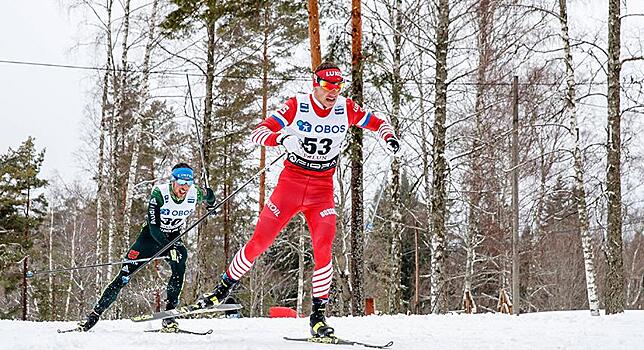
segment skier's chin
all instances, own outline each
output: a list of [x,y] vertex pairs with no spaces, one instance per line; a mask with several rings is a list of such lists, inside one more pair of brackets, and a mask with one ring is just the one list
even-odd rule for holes
[[325,104],[326,106],[325,107],[329,108],[333,106],[335,103],[337,99],[337,97],[326,97],[325,100],[326,103]]

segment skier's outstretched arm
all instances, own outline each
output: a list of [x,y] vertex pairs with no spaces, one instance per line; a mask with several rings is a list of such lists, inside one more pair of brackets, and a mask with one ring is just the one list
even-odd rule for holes
[[349,121],[350,125],[355,125],[362,128],[378,132],[379,137],[386,142],[388,151],[393,154],[397,153],[400,147],[399,142],[395,134],[392,126],[386,121],[377,117],[374,113],[365,110],[351,99],[347,99],[347,108],[349,116]]
[[251,139],[253,143],[264,146],[269,146],[269,147],[281,145],[284,137],[278,132],[281,130],[292,122],[295,116],[297,103],[297,99],[293,97],[286,101],[280,109],[274,112],[257,126],[251,134]]

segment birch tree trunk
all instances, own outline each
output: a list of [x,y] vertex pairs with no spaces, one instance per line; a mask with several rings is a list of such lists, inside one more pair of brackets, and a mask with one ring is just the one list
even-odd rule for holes
[[607,231],[606,246],[604,251],[607,265],[607,269],[605,293],[605,302],[606,314],[622,313],[625,307],[624,290],[623,244],[622,233],[621,190],[621,139],[620,74],[621,70],[620,53],[620,27],[620,0],[609,0],[608,37],[608,84],[607,95],[608,101],[607,173],[606,188],[608,200],[607,217]]
[[156,16],[158,5],[158,0],[153,1],[152,11],[148,23],[148,30],[147,41],[144,53],[142,84],[141,95],[140,97],[142,101],[139,107],[139,111],[134,113],[133,118],[133,132],[132,137],[133,143],[126,187],[123,230],[126,241],[126,246],[129,246],[130,240],[130,231],[132,219],[132,205],[137,172],[139,167],[140,151],[141,142],[139,142],[143,127],[141,118],[143,117],[147,105],[150,63],[150,59],[155,43]]
[[[352,128],[350,137],[351,187],[351,260],[352,312],[353,316],[364,316],[364,228],[363,205],[363,164],[362,145],[363,135],[362,128]],[[359,105],[363,105],[363,73],[361,45],[362,38],[361,5],[361,0],[352,0],[352,20],[352,98]]]
[[[70,267],[75,267],[75,255],[76,257],[75,250],[75,239],[77,228],[77,221],[76,214],[72,214],[73,218],[72,232],[70,252]],[[69,314],[69,309],[72,295],[72,291],[74,279],[74,270],[71,270],[68,284],[66,300],[65,301],[64,316],[66,320]]]
[[445,243],[446,229],[445,225],[446,215],[446,200],[447,162],[445,155],[447,92],[447,62],[449,19],[449,0],[439,0],[438,7],[438,26],[436,32],[436,46],[435,50],[436,60],[435,89],[435,119],[433,127],[434,140],[433,145],[433,175],[431,205],[432,205],[431,228],[432,237],[431,241],[432,249],[431,292],[430,296],[432,305],[433,313],[446,313],[447,307],[445,284]]
[[[96,196],[97,200],[96,215],[96,260],[101,262],[102,258],[103,239],[105,234],[104,230],[105,216],[103,205],[106,200],[105,193],[106,188],[105,173],[104,175],[106,161],[105,157],[107,126],[108,126],[109,96],[109,79],[112,68],[112,49],[111,34],[112,8],[113,0],[108,0],[106,6],[107,15],[106,24],[106,68],[103,79],[101,106],[101,115],[99,135],[98,158],[98,166],[96,178],[97,186],[97,191]],[[100,295],[102,287],[102,273],[97,273],[95,277],[95,288],[96,298]],[[104,272],[106,270],[101,267],[98,271]]]
[[[129,70],[128,59],[128,52],[129,50],[128,41],[130,26],[130,0],[126,0],[124,4],[123,33],[121,59],[121,73],[119,113],[122,122],[127,114],[131,114],[132,122],[132,132],[129,136],[134,140],[138,140],[140,133],[140,126],[138,113],[127,106],[127,96],[128,90],[126,87],[128,83]],[[132,147],[129,166],[127,170],[127,176],[125,186],[125,192],[123,201],[124,205],[121,214],[123,219],[122,223],[123,241],[124,248],[130,245],[130,234],[129,225],[131,221],[130,216],[136,171],[138,166],[139,150],[139,142],[133,142]],[[122,139],[124,143],[126,133],[124,129]],[[125,151],[125,146],[121,148]]]
[[[116,233],[116,212],[115,205],[116,199],[115,188],[119,176],[117,162],[117,155],[118,149],[117,147],[119,134],[118,131],[118,114],[112,105],[108,110],[110,114],[108,118],[109,122],[109,128],[108,133],[109,139],[108,168],[106,172],[106,189],[108,195],[106,198],[108,205],[107,212],[107,245],[105,255],[107,261],[111,261],[114,249],[114,237]],[[117,94],[115,86],[117,81],[116,64],[114,58],[112,35],[110,27],[107,33],[108,37],[107,40],[108,46],[107,51],[112,67],[108,67],[111,76],[113,91],[115,95]],[[107,265],[107,275],[111,278],[113,271],[113,265]],[[114,101],[114,106],[118,106],[117,101]],[[110,5],[114,3],[110,0]]]
[[481,200],[483,184],[483,171],[481,161],[481,151],[483,135],[483,121],[485,117],[485,97],[487,77],[487,71],[489,67],[492,53],[489,40],[493,9],[490,9],[489,0],[481,0],[478,5],[478,62],[476,80],[476,92],[474,121],[470,160],[471,165],[470,183],[468,228],[465,235],[466,264],[464,278],[463,308],[469,313],[476,313],[476,307],[473,303],[471,292],[474,273],[474,265],[476,258],[476,242],[481,232],[480,223]]
[[565,112],[570,122],[570,128],[571,136],[574,141],[573,158],[574,156],[573,165],[575,176],[575,198],[577,205],[577,211],[579,223],[578,229],[583,251],[586,281],[586,286],[589,308],[592,316],[599,316],[599,305],[594,264],[594,248],[592,242],[592,237],[589,231],[589,225],[587,213],[586,196],[584,185],[584,178],[583,161],[579,138],[580,136],[576,113],[576,101],[575,80],[568,25],[567,6],[567,0],[559,0],[561,32],[564,49],[564,62],[566,66],[566,76],[567,90],[565,104]]
[[[402,236],[404,228],[401,223],[402,219],[401,207],[403,207],[400,189],[400,163],[398,159],[394,157],[391,164],[392,182],[392,211],[391,230],[392,238],[390,252],[391,265],[389,289],[389,309],[391,313],[399,313],[401,309],[402,298],[401,291],[402,240]],[[400,115],[402,86],[401,71],[402,27],[402,0],[395,0],[391,20],[394,25],[394,33],[393,40],[394,48],[392,74],[392,108],[391,123],[397,137],[401,138],[399,116]]]

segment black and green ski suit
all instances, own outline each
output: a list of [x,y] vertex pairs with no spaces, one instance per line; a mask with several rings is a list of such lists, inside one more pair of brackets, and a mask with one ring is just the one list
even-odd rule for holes
[[[186,219],[194,210],[195,205],[205,201],[209,205],[214,204],[215,198],[213,191],[207,187],[205,191],[193,185],[186,195],[182,200],[178,200],[173,193],[171,182],[154,187],[148,206],[146,223],[142,227],[138,237],[125,256],[125,260],[135,260],[149,258],[156,254],[161,249],[180,234]],[[166,288],[166,309],[174,309],[179,303],[179,297],[182,290],[188,253],[186,248],[180,239],[172,247],[162,254],[170,266],[172,273]],[[98,301],[93,307],[94,311],[100,315],[116,300],[121,290],[129,281],[130,277],[145,261],[124,263],[120,271],[102,293]]]

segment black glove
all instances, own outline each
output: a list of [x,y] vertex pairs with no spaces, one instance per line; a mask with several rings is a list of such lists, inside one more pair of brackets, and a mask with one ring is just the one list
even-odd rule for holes
[[215,197],[214,191],[210,188],[205,188],[205,195],[204,199],[206,203],[206,208],[209,212],[212,211],[209,215],[215,215],[218,213],[214,210],[216,206]]
[[388,138],[386,142],[387,146],[387,150],[390,154],[394,155],[399,151],[400,147],[399,141],[394,137],[392,136],[393,137]]
[[210,215],[213,216],[217,215],[219,213],[217,209],[216,210],[216,206],[213,202],[213,204],[208,204],[206,207],[206,208],[209,212]]

